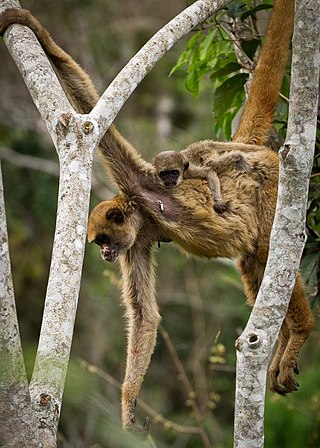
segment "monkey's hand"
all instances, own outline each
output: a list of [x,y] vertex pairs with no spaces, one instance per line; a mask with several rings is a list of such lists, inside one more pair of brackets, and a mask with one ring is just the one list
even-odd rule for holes
[[146,439],[148,435],[150,427],[150,418],[147,416],[144,421],[142,428],[137,427],[136,425],[132,425],[129,427],[124,427],[124,429],[128,432],[132,433],[137,436],[138,436],[143,439]]
[[230,209],[228,208],[230,208],[228,204],[222,201],[216,201],[213,207],[217,214],[222,214]]

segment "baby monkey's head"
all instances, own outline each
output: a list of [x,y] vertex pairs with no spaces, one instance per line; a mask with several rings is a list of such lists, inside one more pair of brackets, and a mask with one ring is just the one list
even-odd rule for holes
[[158,154],[154,159],[153,164],[156,170],[157,177],[165,188],[173,188],[177,186],[183,179],[184,170],[188,169],[189,163],[184,161],[183,156],[179,152],[172,150],[168,151],[164,151]]

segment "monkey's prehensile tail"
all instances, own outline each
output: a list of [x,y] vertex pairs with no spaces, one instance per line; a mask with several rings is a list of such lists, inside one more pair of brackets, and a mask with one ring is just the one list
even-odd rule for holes
[[275,110],[282,81],[288,57],[290,40],[293,32],[294,16],[294,0],[276,0],[272,12],[266,37],[254,75],[252,84],[247,102],[244,109],[239,127],[233,138],[234,142],[261,145],[265,144],[273,122]]

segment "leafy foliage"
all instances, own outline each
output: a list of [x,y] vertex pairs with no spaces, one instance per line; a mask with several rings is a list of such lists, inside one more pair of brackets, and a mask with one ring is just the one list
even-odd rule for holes
[[[195,96],[199,96],[200,82],[206,74],[211,82],[213,97],[214,133],[221,138],[231,139],[232,131],[231,126],[234,118],[244,102],[245,98],[244,86],[248,78],[248,72],[237,60],[235,49],[235,44],[249,61],[254,57],[261,42],[251,20],[257,11],[272,8],[270,4],[266,3],[252,7],[244,2],[235,1],[221,11],[212,19],[208,23],[208,29],[196,32],[192,37],[170,73],[171,75],[182,69],[186,69],[185,82],[185,88]],[[252,36],[241,40],[229,32],[230,20],[226,21],[225,14],[229,15],[229,19],[241,21],[250,18],[252,26]]]
[[230,138],[231,134],[231,124],[234,117],[243,103],[244,99],[244,91],[243,87],[247,79],[247,75],[239,72],[241,68],[240,64],[237,62],[232,42],[227,39],[227,34],[218,28],[213,28],[206,32],[198,31],[189,41],[184,52],[180,56],[176,64],[171,71],[170,76],[179,70],[186,67],[187,71],[185,79],[185,88],[195,96],[199,96],[200,84],[202,79],[206,74],[210,77],[213,93],[213,109],[215,118],[214,125],[216,134],[222,136],[221,129],[226,138]]

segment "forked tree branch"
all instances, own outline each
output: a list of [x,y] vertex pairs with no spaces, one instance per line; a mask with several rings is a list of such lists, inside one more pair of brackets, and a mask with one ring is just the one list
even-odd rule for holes
[[[83,126],[88,120],[88,116],[75,113],[62,89],[52,68],[32,32],[27,28],[14,25],[5,32],[4,40],[23,77],[32,97],[46,124],[57,151],[60,163],[60,178],[56,227],[48,285],[40,337],[30,390],[33,419],[30,423],[34,431],[33,437],[26,433],[20,433],[20,444],[13,445],[13,440],[4,440],[4,444],[10,446],[31,447],[35,446],[54,447],[55,443],[65,379],[69,358],[81,278],[88,215],[92,160],[95,148],[124,103],[146,74],[165,53],[185,34],[231,0],[198,0],[157,33],[129,63],[106,91],[89,117],[92,121],[94,127]],[[20,7],[19,2],[15,0],[0,0],[0,13],[7,8]],[[0,397],[2,417],[8,420],[6,409],[7,403]],[[10,353],[12,347],[3,339],[4,349]],[[9,304],[14,312],[14,298],[8,296]],[[21,343],[17,334],[13,340],[16,348]],[[8,248],[3,244],[4,257],[8,255]],[[23,420],[21,409],[17,409],[18,417]],[[3,214],[1,226],[5,229],[6,225]],[[19,357],[23,358],[18,347]]]
[[291,89],[288,129],[286,141],[280,153],[280,174],[277,209],[271,235],[269,256],[264,277],[257,299],[247,326],[237,342],[237,376],[234,444],[235,448],[262,448],[264,443],[264,400],[267,370],[274,345],[289,304],[306,239],[305,226],[309,180],[311,172],[316,134],[317,105],[318,101],[320,29],[320,4],[318,0],[309,0],[305,2],[297,1],[293,42]]

